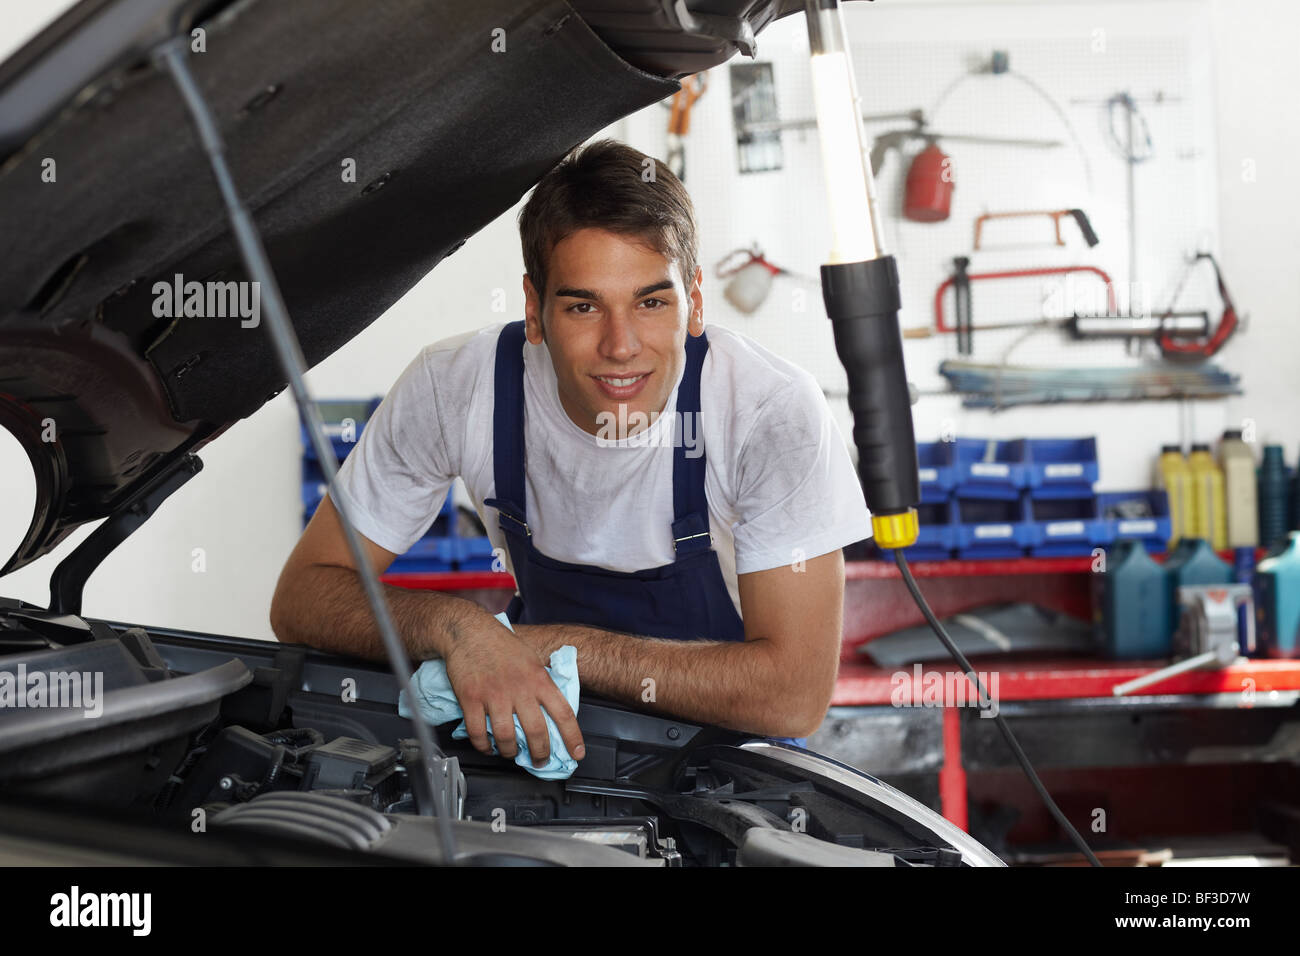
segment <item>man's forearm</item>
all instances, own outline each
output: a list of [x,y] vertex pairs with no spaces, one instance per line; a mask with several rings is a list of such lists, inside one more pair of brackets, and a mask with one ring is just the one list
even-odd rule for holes
[[741,642],[681,641],[622,634],[589,627],[562,624],[517,626],[515,630],[544,656],[567,643],[576,647],[581,686],[612,699],[685,718],[750,732],[774,736],[801,736],[812,731],[825,711],[818,701],[804,700],[799,691],[800,681],[772,654],[768,642],[760,639]]
[[[277,638],[282,642],[307,644],[320,649],[380,661],[388,657],[357,572],[349,568],[317,565],[301,571],[278,589],[272,608],[271,623]],[[444,657],[470,615],[488,613],[467,600],[439,592],[411,590],[383,585],[394,624],[410,656],[417,661]]]

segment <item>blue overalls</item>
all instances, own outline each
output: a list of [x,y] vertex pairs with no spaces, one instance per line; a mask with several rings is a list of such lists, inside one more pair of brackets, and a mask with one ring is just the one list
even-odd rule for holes
[[[495,361],[494,423],[493,427],[495,496],[483,503],[497,509],[511,559],[518,592],[505,612],[512,623],[534,624],[567,623],[585,625],[628,634],[683,640],[744,641],[743,623],[728,592],[711,539],[705,484],[705,454],[688,457],[684,441],[675,443],[673,473],[674,520],[672,530],[676,558],[671,564],[633,572],[621,572],[555,560],[534,547],[527,523],[525,477],[523,320],[507,324],[499,335]],[[686,337],[686,367],[678,390],[677,411],[682,416],[699,416],[701,369],[708,345],[705,335]],[[807,738],[770,738],[803,747]]]

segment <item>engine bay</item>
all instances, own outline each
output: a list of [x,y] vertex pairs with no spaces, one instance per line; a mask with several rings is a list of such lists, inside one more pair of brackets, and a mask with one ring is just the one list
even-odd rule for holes
[[[439,803],[412,784],[423,759],[408,719],[397,715],[397,683],[383,665],[326,654],[302,646],[91,621],[7,600],[0,603],[0,683],[24,673],[103,674],[97,719],[70,708],[15,709],[0,724],[0,794],[28,799],[47,797],[124,810],[176,832],[240,832],[276,836],[420,863],[447,863],[434,822]],[[459,863],[514,859],[585,865],[723,866],[764,864],[963,865],[963,853],[939,834],[929,811],[873,778],[817,755],[727,730],[642,712],[586,695],[577,713],[588,753],[569,780],[543,780],[450,736],[454,723],[434,728],[439,753],[428,756],[446,783]]]

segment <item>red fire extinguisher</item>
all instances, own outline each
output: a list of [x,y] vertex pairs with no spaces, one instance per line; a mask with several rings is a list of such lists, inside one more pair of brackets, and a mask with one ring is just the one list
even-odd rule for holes
[[954,186],[951,159],[945,155],[933,140],[913,159],[906,178],[903,214],[908,220],[920,222],[935,222],[949,218],[951,198]]

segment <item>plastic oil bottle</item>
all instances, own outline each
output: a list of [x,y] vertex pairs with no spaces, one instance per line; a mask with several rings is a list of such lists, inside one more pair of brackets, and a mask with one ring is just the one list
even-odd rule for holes
[[1173,626],[1171,622],[1165,570],[1149,556],[1143,543],[1133,539],[1121,539],[1111,548],[1106,573],[1093,583],[1100,585],[1097,602],[1104,648],[1109,658],[1149,660],[1169,657],[1172,649]]
[[1214,459],[1208,444],[1194,444],[1187,462],[1191,472],[1193,532],[1191,536],[1205,539],[1213,550],[1220,551],[1227,549],[1227,526],[1226,503],[1223,473]]
[[[1175,633],[1178,629],[1183,611],[1177,596],[1180,586],[1229,584],[1232,580],[1232,567],[1218,557],[1203,538],[1184,538],[1164,563],[1163,569],[1166,580],[1166,595],[1170,623]],[[1175,651],[1180,650],[1175,644]]]
[[1269,657],[1288,658],[1300,657],[1300,531],[1290,531],[1285,546],[1259,563],[1253,581],[1256,607],[1258,644],[1262,654]]
[[1227,547],[1233,549],[1258,547],[1259,533],[1256,466],[1252,449],[1243,439],[1241,430],[1226,430],[1220,443],[1219,451],[1225,489],[1227,532]]
[[1268,549],[1286,541],[1288,528],[1287,488],[1288,478],[1281,445],[1264,445],[1262,462],[1257,473],[1258,489],[1260,537],[1262,546]]
[[1167,494],[1171,526],[1171,536],[1167,547],[1172,550],[1181,538],[1192,536],[1192,514],[1191,471],[1179,445],[1167,444],[1162,446],[1156,469],[1156,486]]

